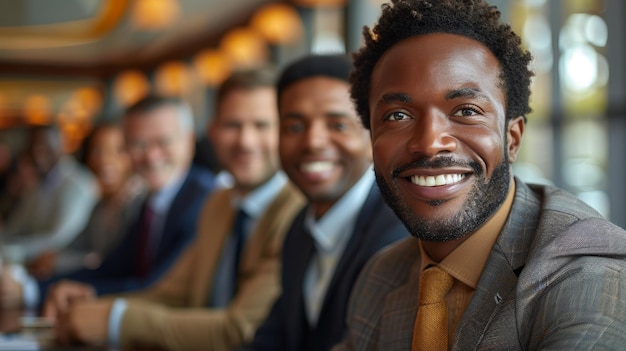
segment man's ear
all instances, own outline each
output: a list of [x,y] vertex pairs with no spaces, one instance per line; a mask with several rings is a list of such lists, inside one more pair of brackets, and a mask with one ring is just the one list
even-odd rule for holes
[[507,147],[509,162],[512,163],[516,161],[517,157],[521,144],[523,134],[525,126],[525,121],[523,116],[520,116],[513,118],[509,121],[507,131]]

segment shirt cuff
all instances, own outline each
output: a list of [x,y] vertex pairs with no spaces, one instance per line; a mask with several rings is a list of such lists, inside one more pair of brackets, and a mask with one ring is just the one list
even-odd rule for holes
[[122,319],[127,309],[127,301],[122,298],[118,298],[114,300],[109,316],[108,325],[108,337],[109,345],[115,349],[119,349],[120,345],[120,339]]
[[40,295],[39,286],[36,279],[27,273],[23,266],[19,265],[11,265],[11,272],[15,280],[22,285],[22,292],[23,304],[26,310],[34,310],[38,305],[40,301]]

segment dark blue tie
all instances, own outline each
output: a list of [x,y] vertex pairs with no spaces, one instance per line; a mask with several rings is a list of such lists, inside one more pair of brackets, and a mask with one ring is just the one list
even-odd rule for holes
[[227,306],[232,298],[236,295],[239,265],[241,257],[241,253],[245,245],[247,222],[249,218],[245,211],[239,209],[236,214],[232,226],[231,232],[228,238],[215,273],[209,299],[209,306],[213,308],[219,308]]
[[250,218],[244,209],[240,208],[237,213],[235,219],[232,235],[235,243],[234,261],[233,288],[233,292],[232,296],[236,295],[237,289],[237,285],[240,262],[241,258],[241,254],[245,245],[246,240],[247,236],[246,230],[247,224]]

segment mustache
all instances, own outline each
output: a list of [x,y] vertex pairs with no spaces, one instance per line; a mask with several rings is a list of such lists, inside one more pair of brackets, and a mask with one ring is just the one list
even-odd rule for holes
[[423,169],[430,169],[448,167],[469,167],[473,169],[474,173],[479,176],[482,175],[483,171],[477,161],[465,161],[457,160],[453,157],[447,156],[441,156],[434,158],[420,158],[403,165],[397,168],[392,171],[392,177],[397,178],[402,173],[408,170]]

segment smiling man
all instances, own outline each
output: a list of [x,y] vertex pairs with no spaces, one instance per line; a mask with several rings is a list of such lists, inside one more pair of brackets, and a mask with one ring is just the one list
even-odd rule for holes
[[345,313],[352,286],[365,263],[373,254],[387,245],[408,235],[402,224],[384,202],[376,185],[371,167],[371,145],[368,133],[363,127],[350,99],[348,79],[352,66],[346,55],[313,55],[301,58],[285,68],[278,82],[278,103],[280,119],[280,156],[284,171],[308,199],[309,204],[295,219],[285,241],[282,259],[281,295],[274,305],[268,318],[258,331],[250,349],[258,351],[327,351],[344,336],[346,330]]
[[354,290],[348,315],[349,332],[345,341],[335,350],[455,350],[620,349],[625,345],[626,316],[626,233],[570,194],[553,187],[526,184],[512,175],[511,164],[517,157],[529,108],[531,55],[521,48],[521,40],[500,19],[500,12],[483,1],[455,0],[444,1],[396,0],[384,6],[382,15],[374,29],[364,28],[365,47],[356,54],[351,93],[365,126],[370,128],[376,179],[384,198],[415,238],[405,239],[374,258],[365,269]]

